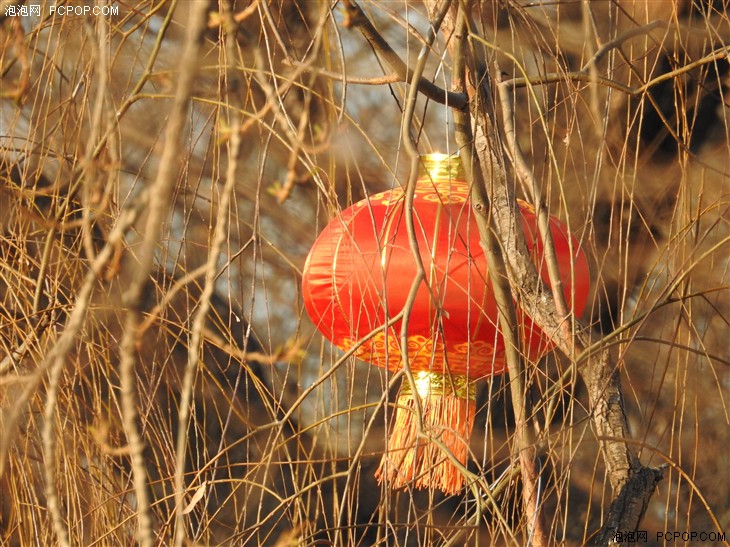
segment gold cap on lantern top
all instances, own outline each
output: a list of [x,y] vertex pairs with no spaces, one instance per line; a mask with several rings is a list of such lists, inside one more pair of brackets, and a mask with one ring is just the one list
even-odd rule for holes
[[441,153],[434,153],[421,156],[420,160],[419,177],[429,177],[435,182],[445,180],[466,181],[466,177],[460,157]]

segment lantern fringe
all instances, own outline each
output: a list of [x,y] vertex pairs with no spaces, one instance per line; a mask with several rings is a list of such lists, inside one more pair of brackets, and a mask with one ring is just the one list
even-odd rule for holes
[[437,380],[426,384],[430,389],[422,389],[423,381],[414,395],[404,382],[398,397],[397,406],[386,451],[375,474],[379,484],[385,481],[393,488],[402,488],[411,483],[417,488],[439,489],[450,495],[458,493],[464,487],[464,476],[440,446],[418,435],[419,431],[415,397],[420,397],[423,421],[423,431],[427,437],[437,439],[462,465],[466,465],[468,450],[468,442],[474,423],[476,406],[473,394],[473,385],[464,377],[460,377],[466,387],[462,390],[444,389],[443,375],[428,373]]

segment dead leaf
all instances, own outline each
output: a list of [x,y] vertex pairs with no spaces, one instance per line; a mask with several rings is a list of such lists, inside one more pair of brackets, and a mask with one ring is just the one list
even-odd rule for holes
[[208,480],[204,480],[192,497],[191,501],[189,503],[185,508],[182,513],[184,515],[190,513],[194,508],[197,503],[204,497],[206,491],[207,481]]

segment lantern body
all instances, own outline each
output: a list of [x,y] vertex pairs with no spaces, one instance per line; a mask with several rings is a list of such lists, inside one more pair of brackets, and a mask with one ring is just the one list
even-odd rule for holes
[[[426,281],[419,286],[408,323],[408,357],[411,370],[463,375],[472,380],[505,372],[503,341],[498,328],[498,312],[489,283],[486,260],[460,164],[442,155],[427,156],[418,179],[413,207],[414,224],[419,254],[426,273]],[[406,223],[405,196],[401,188],[371,196],[346,209],[323,230],[308,256],[303,275],[303,297],[305,306],[317,329],[337,347],[347,351],[356,345],[355,355],[366,361],[395,371],[402,367],[402,356],[405,352],[400,343],[401,320],[387,328],[383,327],[405,307],[417,270],[417,263],[410,245]],[[575,297],[573,306],[576,316],[582,312],[588,294],[588,269],[586,260],[574,238],[569,245],[571,236],[559,220],[551,217],[550,225],[566,300],[570,306],[573,285]],[[519,211],[529,250],[543,280],[550,285],[534,212],[529,205],[519,202]],[[524,349],[531,360],[536,360],[550,348],[549,338],[520,313]],[[378,328],[382,329],[368,339],[362,340]]]
[[[476,220],[469,199],[469,191],[458,159],[442,155],[424,156],[412,208],[418,255],[414,255],[406,219],[406,197],[401,189],[381,193],[348,207],[323,230],[309,254],[303,272],[303,301],[316,327],[336,346],[371,363],[394,371],[402,368],[405,354],[412,374],[399,393],[387,446],[376,476],[395,488],[409,486],[436,488],[453,495],[464,486],[464,476],[450,457],[465,465],[468,455],[468,441],[475,417],[474,379],[505,372],[503,340],[498,328],[498,311],[491,290]],[[549,224],[567,302],[575,294],[574,313],[581,314],[588,294],[588,270],[585,257],[562,224],[552,217]],[[519,203],[520,220],[532,258],[544,282],[549,282],[535,215],[529,204]],[[531,360],[536,360],[550,347],[550,333],[543,333],[517,308],[524,350]],[[427,277],[418,284],[408,320],[406,347],[401,347],[402,320],[394,320],[406,307],[418,272],[418,256]]]

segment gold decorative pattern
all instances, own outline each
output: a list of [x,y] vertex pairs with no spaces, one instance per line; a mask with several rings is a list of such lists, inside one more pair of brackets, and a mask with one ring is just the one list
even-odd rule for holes
[[[483,340],[479,340],[447,346],[440,339],[435,341],[430,336],[414,335],[408,338],[408,349],[409,365],[412,371],[447,372],[468,376],[473,379],[492,374],[501,374],[505,367],[501,350],[496,356],[494,345]],[[392,332],[387,335],[383,332],[378,332],[374,337],[361,343],[351,338],[344,337],[336,344],[346,352],[357,345],[354,355],[367,362],[396,372],[402,368],[402,354],[398,336]]]
[[[457,374],[444,374],[426,371],[418,371],[413,374],[415,390],[421,398],[447,396],[452,395],[456,397],[464,399],[475,400],[476,394],[475,381],[471,381],[465,376]],[[410,382],[404,378],[398,397],[401,398],[411,398],[413,394]]]
[[[468,186],[462,182],[453,180],[438,181],[419,183],[415,190],[415,201],[421,200],[431,203],[440,203],[444,205],[459,203],[465,203],[469,197]],[[372,205],[393,206],[404,200],[405,193],[402,188],[396,188],[392,190],[378,193],[356,204],[357,207],[364,207],[368,202]]]

